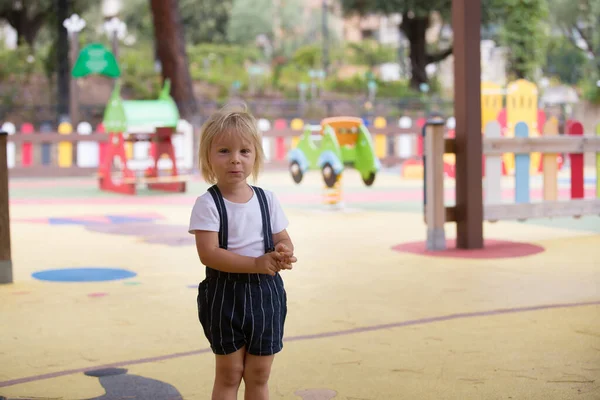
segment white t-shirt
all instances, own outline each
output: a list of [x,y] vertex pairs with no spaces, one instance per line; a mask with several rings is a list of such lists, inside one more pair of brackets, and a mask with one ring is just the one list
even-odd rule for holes
[[[264,247],[262,221],[260,207],[255,191],[247,203],[234,203],[224,198],[228,222],[228,250],[240,255],[258,257],[264,254]],[[189,233],[194,234],[194,230],[219,231],[220,221],[216,205],[211,194],[207,192],[197,198],[191,213],[189,228]],[[288,220],[276,196],[270,191],[263,189],[268,203],[272,233],[276,234],[287,228]]]

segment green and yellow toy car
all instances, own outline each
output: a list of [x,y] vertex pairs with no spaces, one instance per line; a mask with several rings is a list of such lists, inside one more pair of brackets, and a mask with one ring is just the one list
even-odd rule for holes
[[320,130],[316,133],[310,126],[306,127],[297,146],[288,153],[289,167],[293,180],[299,184],[307,170],[317,169],[322,171],[323,178],[327,187],[333,187],[345,166],[354,167],[361,175],[363,181],[368,187],[374,183],[376,174],[381,168],[381,163],[376,156],[371,135],[361,119],[354,117],[332,117],[321,120]]

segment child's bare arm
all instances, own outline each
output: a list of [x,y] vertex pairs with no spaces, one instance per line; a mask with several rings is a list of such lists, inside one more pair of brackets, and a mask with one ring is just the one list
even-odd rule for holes
[[274,252],[259,258],[239,255],[219,247],[218,233],[211,231],[199,231],[195,231],[196,247],[200,260],[205,266],[225,272],[234,273],[258,273],[274,275],[276,271],[276,258],[280,256]]
[[285,229],[284,230],[278,233],[273,235],[273,241],[275,245],[276,249],[279,244],[283,244],[284,245],[293,253],[294,249],[294,246],[288,233]]

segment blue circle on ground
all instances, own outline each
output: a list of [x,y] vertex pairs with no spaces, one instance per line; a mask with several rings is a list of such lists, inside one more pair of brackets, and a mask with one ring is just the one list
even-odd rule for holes
[[134,272],[122,269],[95,267],[87,267],[85,268],[70,268],[50,270],[41,271],[33,273],[32,277],[39,280],[57,282],[94,282],[120,280],[133,277],[138,275]]

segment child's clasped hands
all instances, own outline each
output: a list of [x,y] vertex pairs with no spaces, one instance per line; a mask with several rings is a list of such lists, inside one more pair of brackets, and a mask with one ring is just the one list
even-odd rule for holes
[[260,257],[256,258],[255,262],[257,271],[259,273],[265,274],[273,276],[278,272],[282,270],[290,270],[293,268],[291,264],[297,262],[297,258],[293,255],[293,251],[283,243],[278,243],[275,248],[275,251],[267,253]]
[[288,269],[292,269],[292,263],[296,263],[297,259],[293,254],[293,251],[290,249],[283,243],[278,243],[275,248],[275,252],[279,254],[280,259],[278,262],[279,270]]

